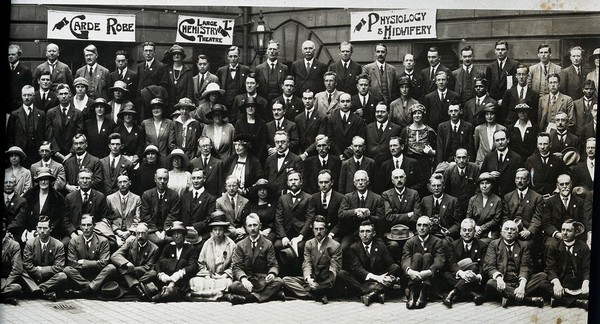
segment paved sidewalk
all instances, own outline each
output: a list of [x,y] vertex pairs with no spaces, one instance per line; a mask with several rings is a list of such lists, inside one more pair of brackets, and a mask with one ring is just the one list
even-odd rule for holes
[[559,323],[563,324],[586,323],[588,314],[585,310],[561,307],[553,308],[546,304],[543,308],[517,306],[502,308],[498,302],[488,302],[480,306],[469,303],[456,303],[452,309],[447,309],[440,301],[429,303],[425,309],[415,310],[407,310],[404,303],[399,299],[388,301],[383,305],[375,303],[367,308],[358,301],[331,301],[326,305],[311,301],[298,300],[276,301],[260,304],[231,305],[225,302],[185,302],[162,304],[157,304],[142,302],[112,302],[79,299],[54,302],[42,300],[20,300],[18,306],[0,305],[0,323],[6,324],[57,323],[197,323],[212,321],[219,323],[384,323],[415,323],[424,322],[428,324],[441,323],[481,323],[490,324],[509,323],[513,324],[528,323]]

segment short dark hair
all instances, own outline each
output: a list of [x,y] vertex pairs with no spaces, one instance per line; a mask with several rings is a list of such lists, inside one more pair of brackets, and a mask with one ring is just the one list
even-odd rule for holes
[[540,49],[544,48],[548,48],[548,52],[551,53],[551,49],[549,44],[546,44],[544,43],[539,45],[537,50],[538,50],[539,53]]
[[320,222],[324,223],[326,228],[328,227],[328,225],[325,217],[321,215],[316,215],[313,221],[313,225],[316,222]]
[[558,78],[557,79],[559,83],[561,82],[560,75],[557,73],[549,73],[547,76],[546,80],[548,80],[552,77]]
[[461,52],[462,55],[462,52],[466,51],[470,51],[474,52],[473,48],[469,45],[465,46],[461,49],[460,53]]
[[495,44],[494,48],[499,45],[505,45],[507,50],[509,49],[509,45],[507,41],[505,40],[499,40],[495,42]]

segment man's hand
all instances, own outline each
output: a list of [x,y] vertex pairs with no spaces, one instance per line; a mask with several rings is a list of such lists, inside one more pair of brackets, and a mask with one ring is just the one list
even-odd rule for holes
[[557,239],[555,240],[559,240],[559,241],[563,239],[561,238],[563,238],[561,233],[559,232],[558,232],[553,236]]
[[253,286],[251,282],[246,278],[244,277],[241,281],[241,282],[244,287],[248,292],[252,292]]
[[588,280],[584,280],[582,284],[581,291],[582,296],[587,297],[589,294],[589,282]]
[[79,190],[79,186],[74,185],[66,184],[65,187],[68,192],[72,192],[74,191]]
[[289,243],[293,244],[297,244],[302,241],[303,237],[303,235],[301,234],[296,237],[292,238],[291,242]]
[[528,239],[531,234],[531,232],[529,230],[526,229],[522,230],[519,234],[519,236],[523,239]]
[[559,299],[563,296],[564,292],[564,289],[559,280],[556,280],[553,284],[553,296]]
[[262,234],[260,235],[267,236],[271,233],[271,228],[267,228],[265,229],[259,232]]
[[156,231],[155,234],[160,240],[164,240],[166,233],[164,230],[162,231]]
[[285,247],[290,245],[290,241],[287,237],[283,237],[285,238],[282,238],[282,246]]
[[416,281],[421,281],[422,279],[420,272],[410,269],[407,273],[407,274],[411,280]]
[[497,287],[497,291],[499,292],[503,292],[506,288],[506,284],[501,276],[496,279]]
[[133,273],[135,270],[135,266],[130,262],[129,262],[126,264],[127,270],[128,273]]
[[84,261],[84,259],[80,259],[76,262],[78,262],[78,264],[83,265]]
[[76,232],[72,232],[70,236],[72,240],[73,239],[76,239],[78,235],[78,233]]
[[307,159],[309,155],[308,154],[307,152],[303,152],[300,156],[300,157],[303,161]]
[[476,225],[475,228],[475,237],[478,238],[479,238],[483,231],[481,227]]
[[420,271],[420,276],[422,279],[423,280],[428,278],[432,276],[433,276],[433,271],[429,269],[425,270]]
[[360,109],[357,109],[354,113],[359,116],[362,117],[363,117],[363,108],[358,108]]
[[271,282],[275,279],[275,276],[271,273],[269,273],[265,278],[265,280],[267,284]]
[[525,288],[526,284],[525,283],[521,283],[514,291],[516,300],[519,301],[523,300],[524,296],[525,296]]
[[307,284],[309,285],[310,289],[316,289],[317,287],[317,285],[315,281],[312,277],[310,277],[306,279]]

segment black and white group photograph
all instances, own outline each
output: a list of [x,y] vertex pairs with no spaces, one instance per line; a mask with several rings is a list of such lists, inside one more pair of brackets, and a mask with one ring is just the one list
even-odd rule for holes
[[600,5],[578,1],[481,2],[346,2],[235,1],[231,3],[181,0],[83,2],[14,0],[3,5],[8,63],[5,67],[8,90],[2,97],[4,112],[3,160],[4,166],[0,303],[0,322],[9,324],[50,323],[295,323],[486,323],[598,323],[597,251],[600,246],[592,218],[600,216],[600,199],[595,199],[597,119],[600,54]]

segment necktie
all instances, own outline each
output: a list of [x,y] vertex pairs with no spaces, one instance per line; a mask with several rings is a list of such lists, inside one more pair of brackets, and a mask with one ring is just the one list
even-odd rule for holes
[[323,199],[322,197],[322,203],[323,209],[327,209],[328,206],[327,205],[326,195],[324,194],[322,195]]
[[78,157],[77,159],[78,167],[81,168],[82,164],[82,158]]
[[371,246],[367,245],[365,247],[365,252],[367,257],[370,258],[370,251],[369,247]]
[[232,208],[235,214],[235,202],[234,198],[231,198],[231,202]]
[[433,67],[431,67],[430,70],[430,80],[434,81],[435,79],[435,71]]
[[145,66],[145,69],[146,71],[150,69],[150,65],[151,66],[149,62],[147,62]]
[[326,94],[328,95],[328,104],[331,104],[332,98],[332,94],[330,93]]
[[49,64],[50,70],[50,74],[52,75],[54,71],[55,65],[56,64]]
[[499,163],[502,164],[504,159],[504,155],[505,154],[501,153],[499,155]]
[[454,125],[453,128],[454,133],[457,133],[458,130],[457,125]]
[[576,68],[578,76],[579,76],[580,79],[582,76],[581,69],[582,71],[581,67],[577,67],[579,68]]
[[42,101],[45,102],[47,97],[47,92],[44,92],[42,97]]
[[281,129],[281,121],[276,121],[276,127],[277,129]]
[[434,198],[434,206],[435,208],[439,208],[440,204],[439,200],[440,199]]
[[361,165],[360,161],[359,160],[355,160],[356,166],[357,166],[357,170],[359,170]]
[[311,68],[310,62],[307,62],[306,65],[307,75],[310,71],[310,66]]
[[306,115],[306,119],[307,121],[310,120],[310,111],[307,110]]
[[470,252],[471,246],[471,244],[465,244],[465,250],[467,253]]
[[548,72],[548,68],[547,65],[544,65],[544,75],[546,76]]
[[121,203],[122,217],[125,213],[125,212],[127,204],[127,196],[126,196],[122,198]]
[[555,104],[557,97],[556,99],[556,95],[552,95],[551,98],[551,104]]
[[30,117],[32,114],[32,108],[30,107],[28,107],[27,112],[27,117]]
[[286,99],[286,108],[290,109],[289,108],[291,103],[291,100],[290,99]]
[[521,202],[523,200],[524,196],[523,192],[519,192],[519,202]]
[[282,154],[278,153],[277,156],[280,160],[281,159],[285,158],[285,154]]
[[46,260],[47,254],[47,244],[42,244],[42,256],[43,260]]
[[498,68],[498,75],[501,76],[502,74],[503,66],[503,62],[501,61],[499,61]]
[[90,66],[88,70],[89,76],[92,77],[93,75],[93,68]]
[[116,169],[116,158],[112,158],[111,169],[111,176],[113,176]]
[[366,203],[365,202],[365,197],[363,194],[360,198],[360,207],[364,208]]
[[342,119],[345,124],[347,121],[347,117],[345,113],[342,114]]
[[7,196],[5,203],[5,206],[8,206],[10,204],[10,200]]
[[205,78],[204,80],[204,74],[202,74],[201,77],[199,85],[201,87],[203,86]]
[[326,159],[322,159],[322,169],[326,168],[327,164],[327,163]]
[[396,169],[400,169],[400,163],[398,159],[396,159],[395,166]]
[[565,208],[568,208],[568,197],[563,197],[562,200],[563,200],[563,204]]
[[522,99],[524,98],[524,89],[525,88],[521,87],[519,95],[519,98]]
[[257,243],[256,241],[252,241],[252,250],[254,251],[256,247]]
[[208,163],[208,158],[206,157],[203,158],[203,163],[204,167],[207,167]]
[[482,99],[481,98],[477,98],[477,106],[480,106],[482,103]]
[[569,246],[571,247],[568,247],[568,250],[571,255],[573,255],[573,246]]
[[16,67],[14,64],[11,64],[11,70],[14,71]]
[[380,75],[383,76],[384,74],[384,69],[382,64],[380,67]]
[[464,176],[465,171],[464,170],[459,168],[459,176],[462,176],[460,177]]
[[383,124],[380,123],[380,126],[377,131],[378,133],[378,137],[381,138],[384,129],[383,128]]
[[366,96],[362,96],[362,106],[363,108],[366,107]]
[[84,199],[83,203],[85,207],[86,206],[88,202],[89,198],[89,194],[88,192],[84,192]]
[[66,118],[67,114],[67,108],[62,108],[63,117],[64,115]]
[[273,72],[275,68],[275,64],[273,62],[271,65],[271,72]]
[[440,96],[440,100],[443,104],[445,97],[445,96],[443,92],[442,92]]
[[194,199],[197,200],[199,199],[199,194],[200,193],[196,192],[195,193]]

